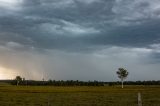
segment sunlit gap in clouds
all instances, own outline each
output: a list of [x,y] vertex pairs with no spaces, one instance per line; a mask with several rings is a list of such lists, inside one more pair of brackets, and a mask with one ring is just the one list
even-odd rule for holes
[[19,1],[20,0],[0,0],[0,2],[9,3],[15,3]]
[[0,80],[5,79],[12,79],[17,75],[16,71],[11,69],[5,68],[1,66],[0,67]]
[[14,10],[18,8],[18,7],[22,2],[22,0],[0,0],[0,7],[7,9],[11,9]]

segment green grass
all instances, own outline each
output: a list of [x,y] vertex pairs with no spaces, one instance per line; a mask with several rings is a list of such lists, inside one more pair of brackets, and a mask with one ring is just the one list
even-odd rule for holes
[[120,86],[108,87],[76,87],[78,86],[72,87],[65,87],[45,86],[10,86],[6,85],[8,86],[0,86],[0,106],[137,106],[137,93],[141,91],[142,97],[143,106],[160,106],[160,86],[127,86],[123,89],[120,88]]

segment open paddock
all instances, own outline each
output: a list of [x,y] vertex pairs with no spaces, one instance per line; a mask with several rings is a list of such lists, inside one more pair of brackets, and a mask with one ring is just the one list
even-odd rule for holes
[[53,86],[9,86],[3,85],[5,86],[0,86],[0,105],[3,106],[137,106],[137,93],[139,92],[141,93],[143,106],[160,106],[160,86],[125,86],[122,90],[120,86],[104,86],[98,87],[78,86],[66,86],[68,87],[60,86],[61,87]]

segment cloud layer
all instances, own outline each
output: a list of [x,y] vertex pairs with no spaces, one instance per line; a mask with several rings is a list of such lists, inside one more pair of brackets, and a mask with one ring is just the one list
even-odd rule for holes
[[[13,77],[17,74],[21,75],[29,79],[42,79],[43,75],[47,79],[61,79],[68,80],[66,79],[91,80],[102,80],[107,81],[118,80],[114,72],[120,67],[126,67],[130,73],[129,80],[159,80],[158,71],[160,67],[160,30],[159,32],[160,24],[160,11],[159,0],[118,0],[51,0],[35,0],[37,1],[29,0],[13,0],[12,2],[9,0],[0,0],[0,59],[1,57],[0,65],[3,69],[2,74],[7,74],[10,72]],[[11,71],[5,73],[4,69],[7,69]]]

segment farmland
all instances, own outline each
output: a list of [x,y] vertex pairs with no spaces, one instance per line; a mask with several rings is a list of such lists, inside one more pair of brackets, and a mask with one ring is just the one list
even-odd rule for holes
[[105,86],[97,87],[77,86],[68,86],[64,87],[50,86],[17,86],[5,85],[1,85],[0,88],[0,102],[1,106],[137,106],[137,93],[141,91],[143,106],[160,106],[160,86],[127,86],[123,89],[122,90],[120,86]]

